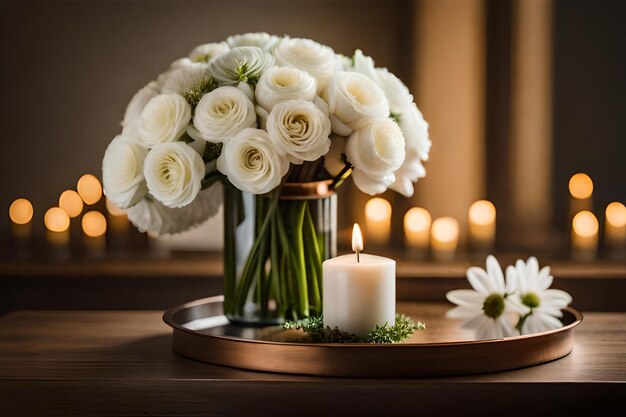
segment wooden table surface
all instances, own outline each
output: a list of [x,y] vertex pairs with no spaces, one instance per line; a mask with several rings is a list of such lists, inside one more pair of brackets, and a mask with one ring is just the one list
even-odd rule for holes
[[177,356],[171,349],[171,331],[161,320],[162,312],[66,311],[19,311],[0,318],[0,416],[40,415],[234,415],[382,415],[448,415],[455,413],[486,416],[501,410],[507,415],[559,415],[574,411],[598,414],[616,401],[623,401],[626,391],[626,313],[589,313],[575,330],[575,347],[571,354],[559,360],[539,366],[505,372],[452,378],[391,380],[325,378],[252,372],[203,364]]

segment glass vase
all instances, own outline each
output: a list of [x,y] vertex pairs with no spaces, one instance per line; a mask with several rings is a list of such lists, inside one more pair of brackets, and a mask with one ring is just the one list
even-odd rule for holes
[[232,323],[247,325],[266,325],[279,324],[287,320],[299,319],[322,313],[322,262],[336,255],[336,196],[330,187],[332,180],[302,183],[285,183],[277,190],[267,195],[256,195],[224,186],[224,313]]

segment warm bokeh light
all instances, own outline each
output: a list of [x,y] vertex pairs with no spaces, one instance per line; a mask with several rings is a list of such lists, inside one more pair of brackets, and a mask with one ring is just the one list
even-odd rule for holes
[[16,224],[26,224],[30,222],[33,216],[33,207],[29,200],[23,198],[19,198],[14,201],[11,205],[9,209],[9,215],[12,222]]
[[577,173],[570,178],[569,185],[569,191],[572,197],[579,199],[585,199],[591,197],[593,190],[593,182],[591,178],[586,174],[582,173]]
[[431,227],[432,219],[430,213],[426,209],[418,207],[413,207],[405,213],[404,222],[405,231],[406,230],[413,232],[422,232],[427,230]]
[[58,207],[53,207],[48,210],[45,214],[44,219],[44,223],[47,229],[53,232],[63,232],[68,229],[70,224],[70,220],[68,215],[65,211]]
[[78,193],[84,202],[88,205],[92,205],[96,203],[101,199],[102,195],[102,187],[99,180],[95,176],[91,174],[85,174],[78,179],[77,187]]
[[126,215],[126,212],[118,207],[115,203],[113,203],[110,199],[106,198],[105,204],[106,206],[107,212],[113,216],[122,216]]
[[442,217],[433,221],[432,225],[431,232],[433,239],[439,242],[454,242],[458,239],[459,233],[459,224],[457,220],[451,217]]
[[61,195],[59,199],[59,207],[67,213],[70,218],[74,218],[80,215],[83,209],[83,201],[79,194],[75,191],[71,190],[65,190]]
[[372,198],[366,203],[365,210],[365,214],[366,218],[379,222],[380,221],[384,221],[391,218],[392,209],[390,203],[386,200],[382,198]]
[[626,207],[622,203],[616,202],[611,202],[607,207],[605,213],[607,222],[616,227],[622,227],[626,225]]
[[587,237],[597,235],[598,231],[598,222],[595,216],[592,212],[588,211],[581,211],[574,216],[573,223],[573,229],[574,233],[580,236]]
[[82,229],[85,234],[90,237],[97,237],[101,236],[105,233],[107,228],[107,224],[106,219],[103,214],[97,211],[89,211],[83,216],[81,221]]
[[491,224],[495,222],[496,214],[496,210],[494,205],[490,201],[484,200],[479,200],[474,203],[470,206],[469,213],[469,221],[474,224],[481,225],[486,225]]
[[361,231],[359,226],[356,222],[353,227],[352,240],[352,250],[356,252],[359,252],[363,250],[363,239]]

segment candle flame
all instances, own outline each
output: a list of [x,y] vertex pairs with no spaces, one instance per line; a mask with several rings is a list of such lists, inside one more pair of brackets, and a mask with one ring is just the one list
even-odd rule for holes
[[361,231],[359,226],[356,222],[353,227],[352,240],[352,250],[357,253],[357,254],[363,250],[363,239]]
[[19,198],[12,203],[9,210],[9,214],[11,221],[17,224],[26,224],[30,222],[33,216],[33,207],[29,200],[23,198]]
[[569,185],[569,189],[571,196],[577,199],[585,199],[591,197],[593,192],[593,181],[587,174],[583,173],[577,173],[570,178]]
[[581,211],[574,216],[573,223],[573,228],[575,233],[580,236],[587,237],[595,236],[598,232],[598,222],[595,216],[592,212],[588,211]]
[[606,218],[607,223],[608,223],[615,227],[622,227],[626,225],[626,207],[622,203],[616,202],[611,202],[607,207],[605,212]]
[[479,225],[487,225],[495,222],[496,216],[496,209],[494,205],[490,201],[486,200],[480,200],[473,203],[470,207],[469,212],[469,216],[470,222]]

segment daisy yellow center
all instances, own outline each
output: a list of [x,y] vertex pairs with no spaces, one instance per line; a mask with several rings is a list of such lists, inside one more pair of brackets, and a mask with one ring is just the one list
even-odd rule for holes
[[497,293],[493,293],[487,297],[483,303],[483,310],[486,316],[496,319],[503,314],[505,307],[504,299],[502,295]]
[[531,308],[535,308],[539,306],[540,304],[540,299],[538,295],[532,292],[529,292],[522,296],[521,299],[522,303],[527,306]]

